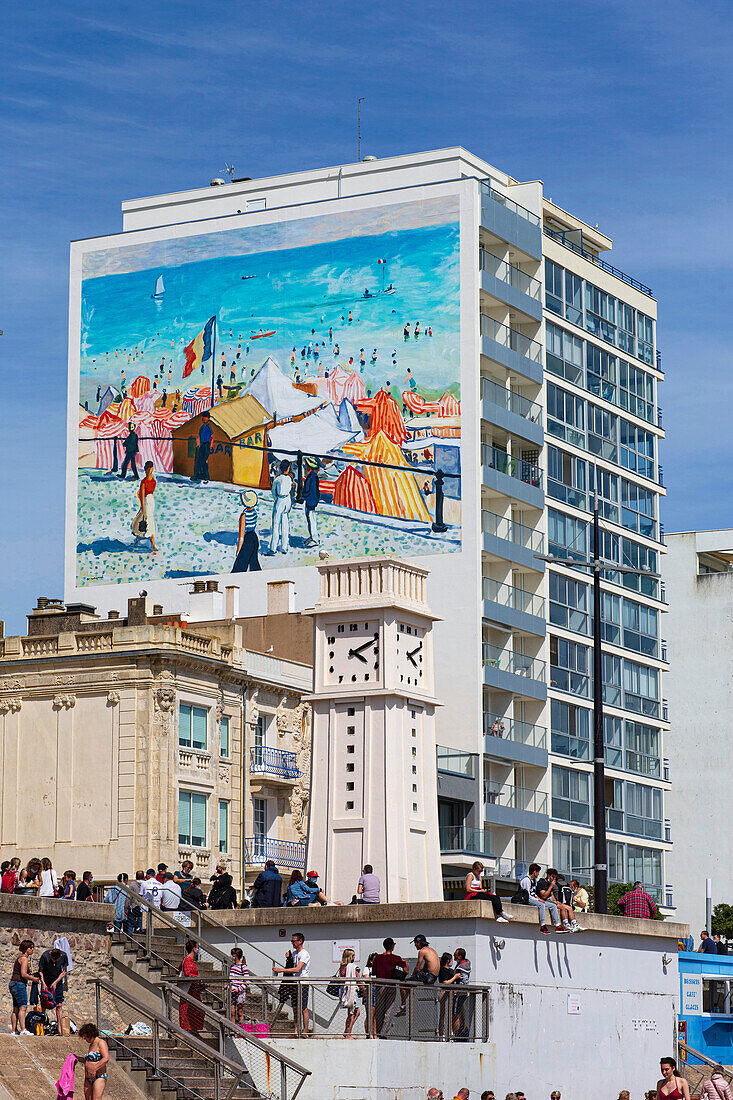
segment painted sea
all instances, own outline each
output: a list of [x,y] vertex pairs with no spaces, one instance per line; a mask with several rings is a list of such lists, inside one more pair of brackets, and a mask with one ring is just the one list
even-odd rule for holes
[[[355,445],[374,434],[369,401],[381,391],[391,397],[406,427],[393,440],[401,447],[411,442],[414,412],[403,403],[405,391],[433,406],[447,394],[460,401],[459,301],[459,235],[456,199],[398,205],[388,211],[296,220],[87,252],[83,263],[79,415],[90,414],[80,430],[81,447],[92,452],[105,390],[121,402],[136,379],[144,378],[159,410],[179,407],[185,390],[213,385],[215,401],[244,394],[266,359],[272,358],[289,382],[314,383],[320,388],[335,367],[360,376],[364,400],[356,409],[362,428]],[[195,486],[174,469],[156,469],[157,555],[143,542],[134,547],[130,527],[136,506],[135,492],[89,462],[78,474],[78,578],[79,584],[227,572],[236,551],[240,485]],[[372,553],[446,553],[460,546],[460,522],[454,510],[441,533],[424,522],[339,508],[326,498],[319,506],[320,546],[305,547],[294,530],[288,562],[307,565],[325,554],[347,557]],[[215,354],[184,379],[185,350],[212,316],[215,320]],[[258,487],[259,541],[267,541],[271,495]],[[432,517],[436,496],[430,478],[417,479]],[[285,564],[280,554],[274,562],[263,555],[262,567]],[[405,461],[414,462],[415,448],[403,450]]]

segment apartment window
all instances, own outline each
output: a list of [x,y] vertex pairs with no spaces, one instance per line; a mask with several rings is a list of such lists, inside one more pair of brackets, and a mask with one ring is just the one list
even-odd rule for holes
[[[641,569],[653,574],[657,573],[658,553],[650,548],[641,545],[627,538],[623,538],[621,547],[623,563],[637,569]],[[656,577],[633,573],[621,574],[621,583],[624,587],[635,591],[652,598],[658,598],[659,584],[659,579]]]
[[566,578],[551,571],[549,578],[550,622],[563,628],[588,635],[589,630],[588,601],[588,587],[584,582]]
[[620,359],[619,364],[619,397],[618,404],[630,413],[650,422],[654,421],[654,394],[652,377],[644,371]]
[[253,798],[253,833],[256,838],[262,838],[266,836],[268,828],[267,815],[267,803],[266,799],[258,798]]
[[651,490],[622,478],[622,504],[621,521],[623,526],[650,538],[654,538],[656,527],[654,517],[655,493]]
[[591,343],[586,341],[586,359],[587,387],[588,391],[596,396],[601,397],[616,404],[616,365],[617,361],[615,356]]
[[579,326],[582,326],[583,304],[582,298],[583,284],[582,278],[567,270],[565,272],[565,316],[568,321]]
[[625,863],[625,847],[622,843],[608,840],[607,845],[607,857],[608,875],[609,881],[621,882],[625,881],[625,875],[624,871]]
[[229,849],[229,802],[224,800],[220,800],[218,805],[219,813],[219,838],[218,847],[219,853],[227,853]]
[[647,786],[628,780],[625,784],[625,820],[626,832],[638,836],[660,840],[662,835],[662,790]]
[[621,614],[619,597],[610,593],[601,591],[601,636],[603,640],[612,644],[620,644],[620,624]]
[[631,649],[646,656],[658,657],[658,611],[630,600],[624,600],[623,607],[623,644],[625,648]]
[[585,400],[575,396],[553,384],[548,382],[547,389],[547,429],[549,433],[578,447],[585,448]]
[[206,848],[207,830],[206,826],[207,812],[207,796],[201,793],[183,790],[179,790],[179,845]]
[[551,699],[551,751],[579,760],[588,760],[590,755],[590,741],[591,711],[559,700]]
[[590,777],[586,774],[562,767],[552,765],[552,814],[554,818],[575,823],[590,825]]
[[254,746],[257,748],[263,748],[266,743],[267,722],[266,715],[260,714],[257,719],[254,730]]
[[617,523],[619,519],[619,476],[597,466],[590,468],[590,482],[591,486],[595,485],[596,500],[598,504],[600,516]]
[[572,560],[586,560],[587,556],[588,525],[587,521],[565,515],[551,508],[548,511],[548,538],[549,550],[551,554]]
[[602,570],[601,578],[611,583],[619,584],[619,573],[612,568],[613,564],[620,564],[620,540],[619,536],[611,532],[600,530],[600,555],[601,559],[604,563],[608,563],[611,568]]
[[551,686],[560,690],[587,697],[589,693],[588,666],[588,660],[589,650],[587,646],[551,635],[550,642]]
[[631,720],[625,720],[625,758],[626,770],[657,779],[660,775],[659,730]]
[[229,716],[223,715],[220,721],[219,734],[220,756],[226,758],[230,756],[230,720]]
[[611,654],[602,653],[603,701],[608,705],[621,706],[622,663],[621,658]]
[[546,365],[548,371],[576,385],[583,386],[583,340],[564,330],[548,320],[546,324]]
[[621,719],[608,715],[604,715],[604,748],[605,762],[608,767],[623,768],[623,723]]
[[661,850],[646,848],[629,843],[626,847],[628,881],[640,880],[645,887],[662,887],[662,854]]
[[625,303],[618,301],[617,306],[618,334],[618,347],[622,350],[634,355],[635,353],[635,334],[634,309]]
[[545,263],[545,300],[546,308],[563,317],[563,300],[564,296],[563,287],[564,268],[546,258]]
[[654,322],[651,318],[638,311],[636,315],[637,325],[637,357],[644,362],[650,365],[654,365]]
[[616,299],[586,281],[585,288],[586,312],[585,327],[589,332],[611,344],[616,344]]
[[588,402],[588,449],[591,453],[609,461],[616,462],[618,455],[617,441],[618,423],[618,416]]
[[548,495],[576,508],[587,509],[586,489],[587,485],[587,465],[585,460],[576,457],[549,444],[547,449],[548,471]]
[[651,717],[659,717],[659,675],[657,669],[625,660],[623,669],[624,689],[624,702],[626,709]]
[[592,873],[592,857],[591,852],[592,842],[590,837],[553,832],[553,866],[559,870],[567,879],[578,878],[580,882],[589,881]]
[[620,464],[626,468],[650,479],[654,479],[654,437],[652,433],[621,419],[620,424]]
[[179,745],[183,747],[206,751],[207,747],[207,728],[208,712],[206,708],[185,704],[180,704],[179,711]]

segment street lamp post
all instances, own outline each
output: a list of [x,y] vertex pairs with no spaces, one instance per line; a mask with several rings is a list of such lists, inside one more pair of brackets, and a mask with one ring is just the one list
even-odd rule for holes
[[597,502],[594,504],[592,560],[574,561],[555,555],[534,555],[548,562],[557,563],[569,568],[591,569],[593,574],[593,700],[594,730],[593,743],[594,763],[594,907],[596,912],[606,914],[608,910],[608,882],[605,792],[605,743],[603,701],[602,637],[601,628],[601,596],[600,575],[603,570],[641,575],[654,578],[660,576],[647,569],[630,567],[601,561],[599,512]]

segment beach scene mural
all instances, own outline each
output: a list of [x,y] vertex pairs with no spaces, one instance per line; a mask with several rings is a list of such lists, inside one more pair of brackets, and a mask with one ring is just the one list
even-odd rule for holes
[[458,198],[448,197],[376,208],[84,251],[82,261],[79,366],[76,585],[237,573],[382,554],[408,556],[455,552],[461,548],[461,429]]

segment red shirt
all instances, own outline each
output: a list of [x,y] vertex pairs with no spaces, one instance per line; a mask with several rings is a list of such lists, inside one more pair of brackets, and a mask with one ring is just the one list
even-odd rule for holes
[[159,872],[155,877],[157,881],[158,881],[162,884],[164,879],[164,875],[168,872]]
[[142,482],[142,486],[145,496],[149,495],[153,493],[156,487],[156,482],[155,478],[151,477],[146,477]]
[[408,968],[406,963],[401,957],[391,953],[384,953],[376,956],[373,962],[372,971],[372,976],[379,978],[392,978],[395,966],[400,966],[408,973]]
[[641,888],[637,888],[624,895],[617,903],[618,906],[627,917],[631,917],[651,919],[655,917],[657,910],[656,902]]

